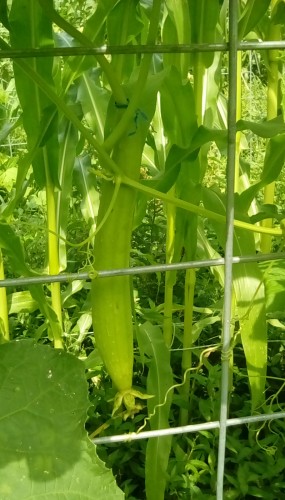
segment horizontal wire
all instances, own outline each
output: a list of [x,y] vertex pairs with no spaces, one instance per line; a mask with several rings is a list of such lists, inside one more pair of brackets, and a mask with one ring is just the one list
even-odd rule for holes
[[[178,427],[162,429],[146,431],[138,433],[132,432],[132,433],[96,438],[91,441],[96,445],[103,444],[110,444],[118,442],[129,442],[137,440],[166,436],[190,433],[215,429],[219,429],[220,425],[219,421],[212,421],[214,422],[209,422]],[[285,412],[278,412],[278,413],[258,415],[228,419],[226,421],[226,426],[229,427],[245,424],[249,424],[268,421],[285,418]]]
[[[54,275],[22,277],[20,278],[11,278],[0,280],[0,287],[19,286],[60,282],[69,282],[79,280],[88,280],[107,277],[130,275],[137,275],[176,270],[182,270],[206,267],[214,267],[224,265],[224,258],[219,258],[217,259],[209,259],[176,263],[139,266],[134,267],[109,270],[95,271],[74,273],[66,273]],[[232,259],[233,264],[279,260],[285,260],[285,253],[270,253],[268,254],[262,254],[243,256],[234,256]]]
[[[0,59],[10,58],[10,59],[38,57],[69,56],[97,55],[120,54],[130,54],[181,53],[216,52],[229,51],[228,43],[204,43],[202,44],[191,44],[137,45],[128,45],[124,46],[120,45],[93,47],[94,46],[86,47],[56,47],[34,48],[10,49],[4,49],[0,50]],[[250,42],[239,42],[237,48],[238,51],[254,50],[285,49],[285,41],[252,41]]]

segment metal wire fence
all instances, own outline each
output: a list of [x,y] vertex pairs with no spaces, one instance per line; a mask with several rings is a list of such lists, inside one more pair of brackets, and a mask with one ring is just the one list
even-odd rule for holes
[[[280,412],[228,419],[229,367],[229,362],[231,350],[231,295],[233,278],[232,273],[233,265],[243,262],[252,262],[284,259],[284,253],[274,253],[259,255],[233,256],[234,208],[234,186],[236,127],[237,60],[237,51],[254,50],[285,49],[285,41],[265,41],[239,42],[237,29],[238,25],[238,0],[230,0],[229,5],[229,43],[216,43],[185,45],[123,46],[77,47],[17,50],[0,50],[0,59],[9,59],[58,56],[108,54],[185,53],[227,51],[229,55],[229,66],[228,71],[229,85],[228,108],[228,150],[226,178],[227,176],[226,240],[225,257],[218,259],[210,259],[172,264],[153,265],[111,270],[100,271],[96,277],[102,279],[109,276],[132,275],[207,267],[224,266],[225,272],[224,301],[224,314],[223,323],[221,364],[222,368],[220,418],[216,421],[165,429],[97,438],[92,441],[96,444],[107,444],[121,442],[127,442],[161,436],[192,433],[213,429],[219,429],[219,440],[216,496],[218,500],[223,500],[223,489],[227,428],[237,426],[285,418],[285,412]],[[89,280],[94,278],[93,273],[64,273],[57,275],[45,275],[33,277],[0,280],[0,287],[19,286],[57,282],[69,282],[75,280]]]

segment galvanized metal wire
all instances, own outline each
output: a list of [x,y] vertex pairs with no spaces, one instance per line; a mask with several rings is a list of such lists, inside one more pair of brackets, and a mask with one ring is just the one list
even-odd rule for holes
[[[163,436],[175,435],[199,432],[207,430],[220,429],[220,421],[213,421],[211,422],[201,423],[177,427],[147,431],[143,431],[138,433],[125,433],[125,434],[96,438],[92,440],[94,444],[98,445],[105,444],[111,444],[117,442],[126,442]],[[285,419],[285,412],[276,412],[276,413],[256,415],[252,416],[236,418],[226,419],[226,427],[230,427],[263,422],[268,422],[279,419]]]
[[[64,57],[90,55],[90,56],[103,55],[122,54],[126,55],[130,54],[152,54],[175,53],[219,52],[229,51],[229,44],[225,43],[204,43],[200,44],[179,44],[175,45],[167,44],[145,45],[110,45],[83,47],[51,47],[44,48],[0,49],[0,59],[22,59],[38,57],[53,57],[60,56]],[[258,40],[249,42],[237,42],[236,47],[236,51],[256,50],[285,49],[285,41],[261,41]]]
[[[99,278],[129,275],[137,275],[171,271],[172,270],[181,271],[189,269],[197,269],[205,267],[213,267],[225,265],[225,258],[219,258],[217,259],[209,259],[190,261],[178,263],[137,266],[118,269],[96,271],[95,269],[88,272],[69,273],[65,273],[54,275],[47,275],[31,276],[15,278],[8,278],[0,281],[0,287],[10,287],[25,286],[37,284],[45,284],[59,282],[64,283],[79,280],[90,280]],[[245,256],[236,256],[232,257],[232,263],[236,264],[252,262],[260,262],[276,260],[285,260],[285,253],[272,253],[268,254],[260,254]]]

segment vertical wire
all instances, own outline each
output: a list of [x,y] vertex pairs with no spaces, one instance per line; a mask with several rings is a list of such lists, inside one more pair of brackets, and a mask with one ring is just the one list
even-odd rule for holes
[[229,49],[228,53],[229,81],[228,104],[228,142],[227,177],[227,190],[226,229],[225,267],[224,308],[223,318],[222,351],[221,367],[222,365],[221,388],[220,425],[218,456],[217,481],[216,494],[217,500],[223,500],[223,492],[226,440],[228,408],[229,374],[230,358],[229,356],[231,344],[231,308],[232,286],[233,246],[234,222],[234,197],[235,163],[236,121],[237,72],[238,10],[237,0],[229,0]]

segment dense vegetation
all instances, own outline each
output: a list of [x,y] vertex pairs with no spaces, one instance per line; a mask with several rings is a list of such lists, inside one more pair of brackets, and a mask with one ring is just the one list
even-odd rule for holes
[[[121,46],[130,53],[58,56],[50,54],[2,59],[0,86],[0,279],[87,272],[89,277],[49,283],[11,284],[0,288],[0,394],[1,402],[0,455],[0,498],[92,498],[142,500],[215,498],[219,431],[213,430],[133,441],[93,445],[94,438],[219,420],[221,403],[221,358],[229,356],[229,418],[280,411],[284,406],[284,336],[285,260],[243,263],[233,266],[230,353],[222,352],[225,277],[223,266],[100,278],[97,271],[217,258],[225,254],[227,150],[228,52],[209,52],[146,54],[130,50],[140,45],[226,42],[228,38],[228,0],[101,0],[95,1],[3,0],[0,10],[0,49],[17,51],[75,47]],[[241,256],[283,251],[284,183],[285,128],[283,105],[283,60],[280,50],[240,52],[238,56],[234,255]],[[224,499],[260,498],[274,500],[285,493],[284,420],[229,427],[227,434],[224,485]],[[285,19],[285,0],[238,0],[238,40],[282,40]]]

